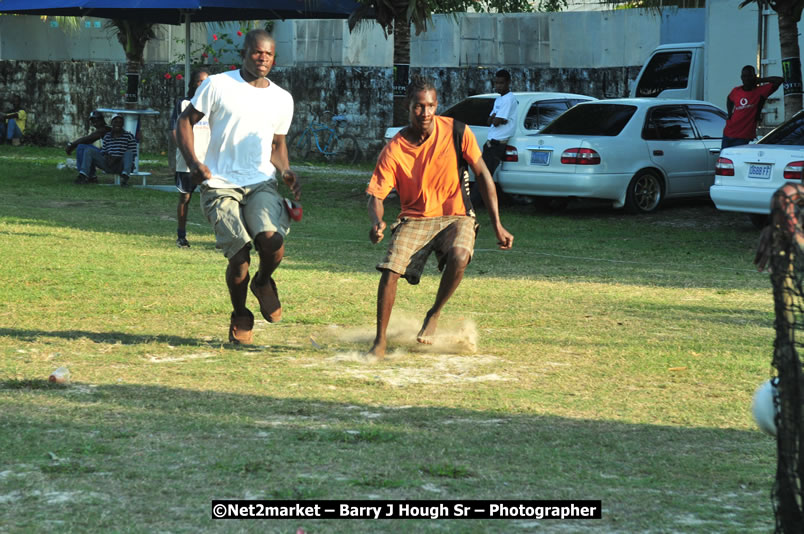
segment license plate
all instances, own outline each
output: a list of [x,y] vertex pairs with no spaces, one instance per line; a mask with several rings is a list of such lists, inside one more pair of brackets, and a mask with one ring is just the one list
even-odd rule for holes
[[770,179],[771,175],[771,165],[763,164],[750,164],[748,171],[748,177],[755,179]]
[[531,151],[531,158],[530,165],[540,165],[544,166],[549,164],[550,156],[550,152],[546,151]]

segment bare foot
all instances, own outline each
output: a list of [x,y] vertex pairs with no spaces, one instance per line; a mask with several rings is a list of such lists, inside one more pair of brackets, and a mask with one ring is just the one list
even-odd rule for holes
[[381,358],[385,356],[387,342],[385,340],[381,340],[375,339],[374,343],[370,350],[369,350],[367,354],[376,356]]
[[438,315],[428,313],[426,316],[422,327],[417,336],[417,342],[428,345],[433,344],[433,337],[436,330],[438,319]]

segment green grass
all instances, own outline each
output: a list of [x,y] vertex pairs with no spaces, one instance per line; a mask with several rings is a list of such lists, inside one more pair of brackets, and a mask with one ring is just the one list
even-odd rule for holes
[[[238,348],[227,343],[229,304],[223,278],[226,263],[194,198],[190,209],[189,250],[175,248],[175,194],[149,189],[73,185],[74,172],[55,168],[65,155],[55,149],[0,147],[0,532],[294,532],[300,527],[309,532],[769,532],[774,527],[769,493],[775,472],[775,442],[755,428],[748,409],[753,391],[770,373],[774,318],[769,280],[750,265],[757,234],[745,216],[717,212],[706,200],[675,201],[652,216],[633,217],[592,202],[551,215],[526,206],[504,206],[503,222],[516,237],[513,251],[498,252],[484,212],[476,252],[463,283],[441,316],[441,338],[433,348],[417,346],[413,338],[438,286],[434,264],[418,286],[399,285],[388,358],[377,361],[363,356],[373,337],[378,263],[386,247],[370,245],[364,191],[371,169],[301,165],[305,220],[293,226],[277,276],[285,316],[279,325],[257,320],[254,346]],[[601,499],[604,519],[591,521],[359,520],[212,521],[211,499]],[[164,156],[143,156],[154,183],[172,183]],[[70,367],[72,384],[50,385],[46,377],[58,366]],[[389,222],[398,209],[389,201],[385,220]]]

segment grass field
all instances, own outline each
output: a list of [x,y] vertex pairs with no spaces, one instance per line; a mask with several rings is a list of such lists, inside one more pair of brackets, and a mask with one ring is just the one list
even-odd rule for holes
[[[65,154],[55,149],[0,147],[0,532],[297,532],[585,532],[769,533],[773,527],[770,491],[775,471],[775,442],[755,428],[749,409],[753,390],[771,374],[773,311],[769,279],[750,265],[757,235],[745,216],[717,212],[707,200],[673,202],[654,215],[638,217],[588,202],[559,213],[539,212],[529,206],[504,206],[503,223],[516,236],[513,251],[498,252],[484,212],[476,252],[464,281],[442,315],[439,338],[433,347],[416,346],[415,333],[438,288],[434,263],[418,287],[400,284],[387,357],[381,361],[364,356],[373,336],[378,263],[386,247],[370,245],[364,191],[371,170],[298,165],[303,181],[304,220],[294,225],[277,279],[285,313],[279,325],[257,320],[253,347],[227,344],[229,302],[223,279],[225,263],[194,197],[188,226],[189,250],[175,247],[175,193],[150,189],[73,185],[74,171],[56,169]],[[602,520],[211,520],[211,499],[601,499]],[[144,156],[156,183],[171,184],[164,156]],[[49,385],[47,375],[61,365],[73,373],[70,386]],[[389,200],[385,220],[390,222],[398,207]]]

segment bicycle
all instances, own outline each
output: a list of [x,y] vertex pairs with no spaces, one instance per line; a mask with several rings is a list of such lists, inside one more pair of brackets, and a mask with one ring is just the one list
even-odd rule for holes
[[332,120],[334,127],[319,121],[314,122],[292,136],[287,144],[290,160],[309,160],[321,156],[328,160],[351,164],[355,163],[359,159],[360,153],[357,138],[350,134],[339,134],[338,130],[343,128],[348,121],[346,115],[335,115],[331,112],[325,110],[324,115],[329,114],[333,115]]

